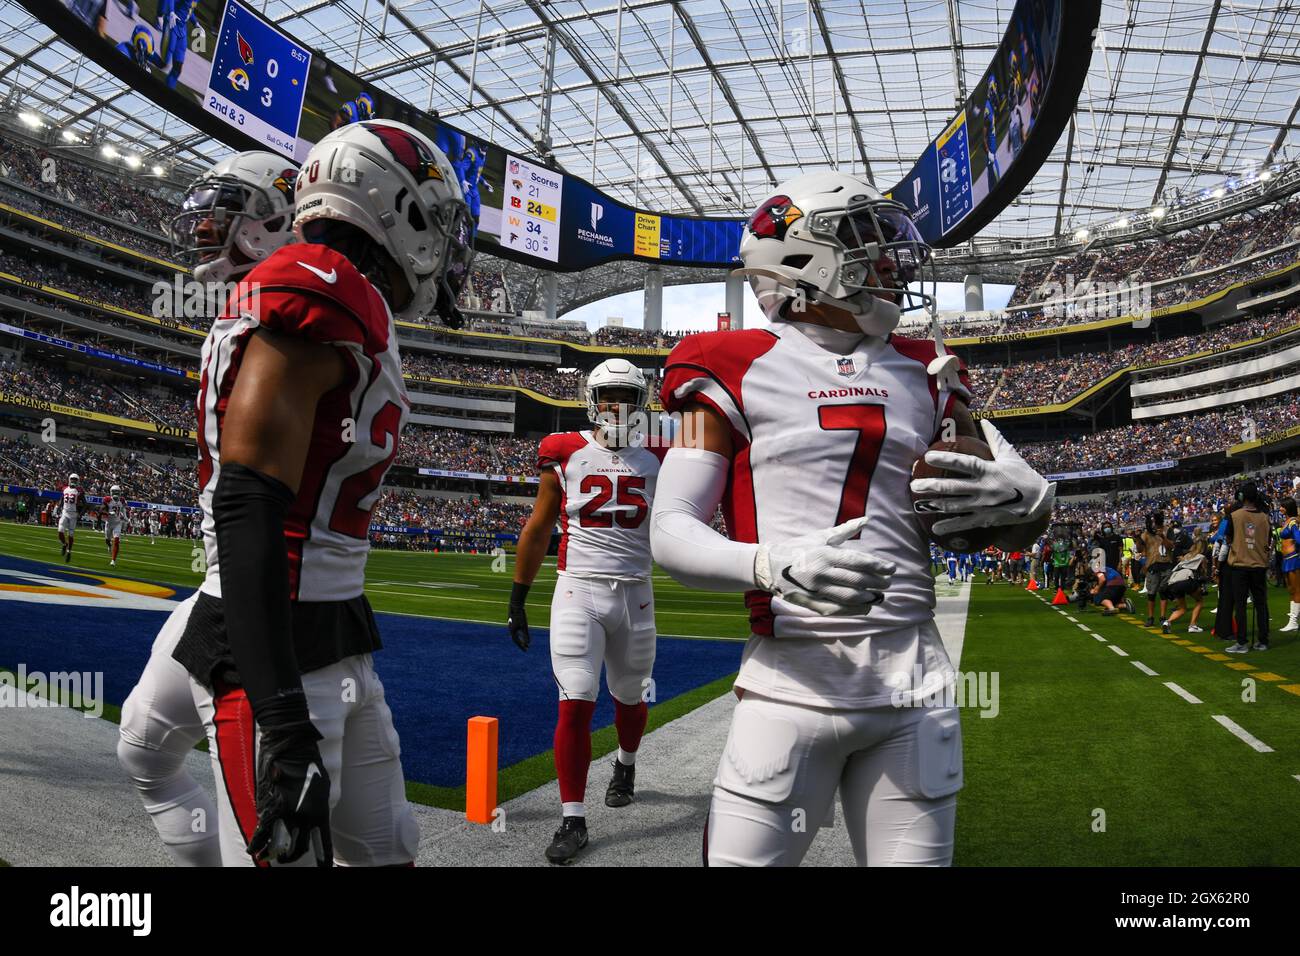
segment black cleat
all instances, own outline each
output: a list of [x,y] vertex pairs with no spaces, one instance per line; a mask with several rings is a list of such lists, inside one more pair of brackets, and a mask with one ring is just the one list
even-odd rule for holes
[[553,864],[566,864],[572,861],[588,843],[588,835],[584,817],[571,817],[567,816],[563,818],[561,827],[554,835],[552,842],[545,852],[546,859]]
[[624,765],[616,758],[614,762],[613,775],[606,791],[605,800],[606,806],[616,808],[627,806],[634,801],[635,773],[635,765]]

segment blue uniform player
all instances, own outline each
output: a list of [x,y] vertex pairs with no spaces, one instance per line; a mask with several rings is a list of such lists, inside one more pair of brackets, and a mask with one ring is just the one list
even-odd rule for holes
[[945,551],[944,557],[950,584],[955,584],[957,580],[957,576],[958,558],[956,553],[952,551]]
[[161,39],[155,60],[157,66],[168,73],[166,81],[169,88],[175,89],[181,73],[188,45],[188,27],[191,22],[197,23],[195,8],[197,0],[160,0],[158,23]]

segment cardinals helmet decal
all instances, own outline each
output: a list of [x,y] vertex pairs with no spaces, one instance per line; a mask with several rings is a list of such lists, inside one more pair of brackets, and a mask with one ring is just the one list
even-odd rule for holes
[[789,227],[803,216],[803,212],[788,196],[778,195],[772,197],[763,203],[752,216],[748,224],[749,231],[758,238],[773,238],[784,240]]

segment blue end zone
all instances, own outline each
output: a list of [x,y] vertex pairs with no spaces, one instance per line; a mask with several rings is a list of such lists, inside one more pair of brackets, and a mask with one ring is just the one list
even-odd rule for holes
[[[510,642],[504,627],[382,613],[376,614],[385,648],[375,659],[402,744],[404,770],[409,780],[454,787],[464,783],[466,722],[471,716],[494,716],[500,719],[499,758],[502,768],[551,748],[558,696],[551,672],[547,630],[534,627],[532,647],[524,654]],[[77,575],[60,566],[0,555],[0,666],[12,669],[23,663],[28,671],[103,671],[106,702],[121,706],[147,661],[152,643],[168,612],[117,607],[111,597],[98,606],[85,607],[59,603],[59,595],[43,595],[40,603],[13,600],[12,586],[42,586],[31,574],[73,586],[99,583],[94,575]],[[660,638],[654,672],[658,703],[733,673],[738,667],[742,645],[734,642]],[[594,728],[613,723],[613,704],[604,689],[595,711]],[[188,596],[190,589],[174,588],[176,602]]]

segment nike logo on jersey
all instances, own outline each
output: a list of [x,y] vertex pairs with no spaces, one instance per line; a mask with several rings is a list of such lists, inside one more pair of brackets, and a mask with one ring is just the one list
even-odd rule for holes
[[327,273],[309,264],[299,261],[296,263],[317,276],[323,281],[329,284],[334,284],[337,279],[337,272],[333,268]]
[[643,610],[649,606],[649,602],[639,604],[639,608]]

